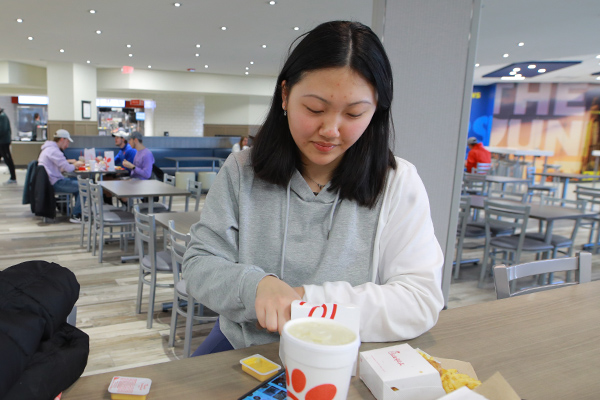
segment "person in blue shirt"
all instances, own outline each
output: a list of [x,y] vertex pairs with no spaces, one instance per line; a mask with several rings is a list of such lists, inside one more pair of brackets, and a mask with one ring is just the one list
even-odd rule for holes
[[126,160],[132,163],[136,155],[137,151],[130,146],[127,141],[128,135],[124,130],[120,130],[112,134],[115,139],[115,145],[121,149],[116,156],[114,160],[115,166],[123,166],[123,161]]

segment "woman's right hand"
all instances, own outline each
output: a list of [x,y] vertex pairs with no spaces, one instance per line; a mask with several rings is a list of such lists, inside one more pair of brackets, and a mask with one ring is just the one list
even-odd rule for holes
[[281,333],[283,326],[291,317],[291,305],[292,301],[302,299],[297,289],[293,288],[286,283],[273,276],[266,276],[259,282],[256,293],[255,306],[258,323],[260,326],[272,332],[277,332]]

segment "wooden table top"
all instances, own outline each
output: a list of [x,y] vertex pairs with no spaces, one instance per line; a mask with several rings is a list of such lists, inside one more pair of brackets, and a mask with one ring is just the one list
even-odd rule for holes
[[145,180],[130,179],[126,180],[121,180],[103,181],[99,184],[107,191],[118,197],[140,197],[163,196],[190,196],[190,192],[187,191],[157,180]]
[[[600,365],[600,280],[589,283],[442,311],[437,325],[428,332],[415,339],[406,342],[438,357],[457,359],[470,362],[481,380],[486,380],[498,370],[523,399],[534,400],[561,399],[597,399],[600,392],[598,373]],[[235,399],[256,386],[259,382],[241,370],[239,359],[258,353],[279,363],[277,343],[249,348],[80,378],[73,386],[63,393],[63,400],[109,399],[108,386],[114,375],[151,378],[153,382],[150,392],[151,399]],[[353,377],[347,399],[374,399],[370,392],[358,377]],[[361,351],[393,345],[397,343],[362,343]]]
[[168,229],[168,220],[174,220],[175,224],[175,230],[182,233],[189,233],[192,225],[199,221],[201,213],[200,211],[192,211],[188,212],[167,212],[159,213],[155,214],[155,221],[161,226]]

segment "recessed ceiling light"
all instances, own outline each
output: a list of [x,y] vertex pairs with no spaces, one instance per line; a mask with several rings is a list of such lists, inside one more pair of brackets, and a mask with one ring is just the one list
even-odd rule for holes
[[600,59],[600,55],[597,55],[596,58],[599,59]]
[[133,57],[133,54],[129,53],[131,54],[128,54],[129,57]]
[[523,42],[519,42],[518,45],[520,47],[524,46],[525,43]]
[[504,59],[505,58],[509,57],[509,55],[510,54],[506,53],[504,54],[503,55]]
[[200,48],[202,46],[200,44],[196,44],[196,48]]
[[148,65],[148,68],[151,69],[153,67],[150,65]]
[[97,30],[96,32],[97,34],[101,34],[102,33],[101,30]]
[[520,67],[517,67],[513,68],[513,71],[519,72],[521,69]]
[[297,27],[292,28],[296,31],[298,31],[300,28],[296,26]]
[[244,68],[247,70],[249,70],[249,67]]
[[510,73],[509,71],[509,75],[516,75],[516,72],[515,71],[511,71]]
[[177,2],[172,4],[176,7],[180,7],[181,5],[182,4]]
[[537,72],[540,73],[545,73],[546,71],[546,69],[542,68],[540,70],[539,68]]
[[479,67],[480,65],[481,64],[477,63],[476,62],[475,67]]
[[270,1],[269,2],[270,5],[274,5],[277,3],[273,0],[272,0]]
[[600,77],[596,77],[596,80],[600,80]]
[[196,53],[195,56],[198,57],[201,55],[198,53]]
[[528,69],[535,69],[536,67],[536,65],[534,64],[530,64],[529,66],[528,64]]
[[131,44],[127,44],[126,46],[127,48],[131,48],[133,46]]
[[512,76],[506,77],[508,76],[503,76],[502,75],[501,80],[525,80],[525,77],[518,75],[516,76]]
[[17,17],[16,22],[21,23],[24,21],[20,18],[18,18]]
[[95,10],[91,9],[89,11],[90,14],[94,14],[97,12]]
[[205,70],[206,69],[210,67],[208,65],[204,65]]
[[59,51],[60,53],[64,53],[66,51],[64,49],[60,49]]
[[249,72],[245,72],[245,75],[249,75]]
[[263,44],[262,47],[263,48],[267,48],[267,45]]
[[92,62],[89,60],[87,60],[86,63],[89,64]]
[[250,64],[253,65],[255,63],[252,61],[250,61]]
[[222,26],[221,29],[222,30],[224,31],[228,28],[226,26]]
[[32,41],[34,39],[31,35],[30,37],[29,35],[28,40]]

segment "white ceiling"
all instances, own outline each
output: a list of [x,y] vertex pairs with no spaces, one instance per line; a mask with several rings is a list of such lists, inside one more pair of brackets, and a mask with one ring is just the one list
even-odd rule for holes
[[[278,0],[275,6],[268,5],[268,0],[180,0],[182,7],[174,7],[170,0],[11,0],[3,2],[0,12],[0,61],[13,61],[42,66],[49,62],[90,63],[99,68],[129,66],[145,69],[184,71],[194,67],[197,73],[213,73],[244,76],[247,67],[250,75],[276,76],[292,39],[321,22],[334,19],[353,19],[370,25],[372,17],[372,0]],[[512,63],[522,61],[583,61],[582,64],[534,78],[530,82],[599,82],[590,73],[600,72],[600,38],[600,0],[482,0],[482,5],[476,61],[481,64],[475,71],[474,84],[487,84],[500,81],[480,76]],[[524,42],[526,46],[518,47],[517,42]],[[17,23],[16,18],[23,18],[23,23]],[[90,9],[96,10],[96,14],[89,14]],[[510,53],[508,58],[501,57],[505,53]]]

